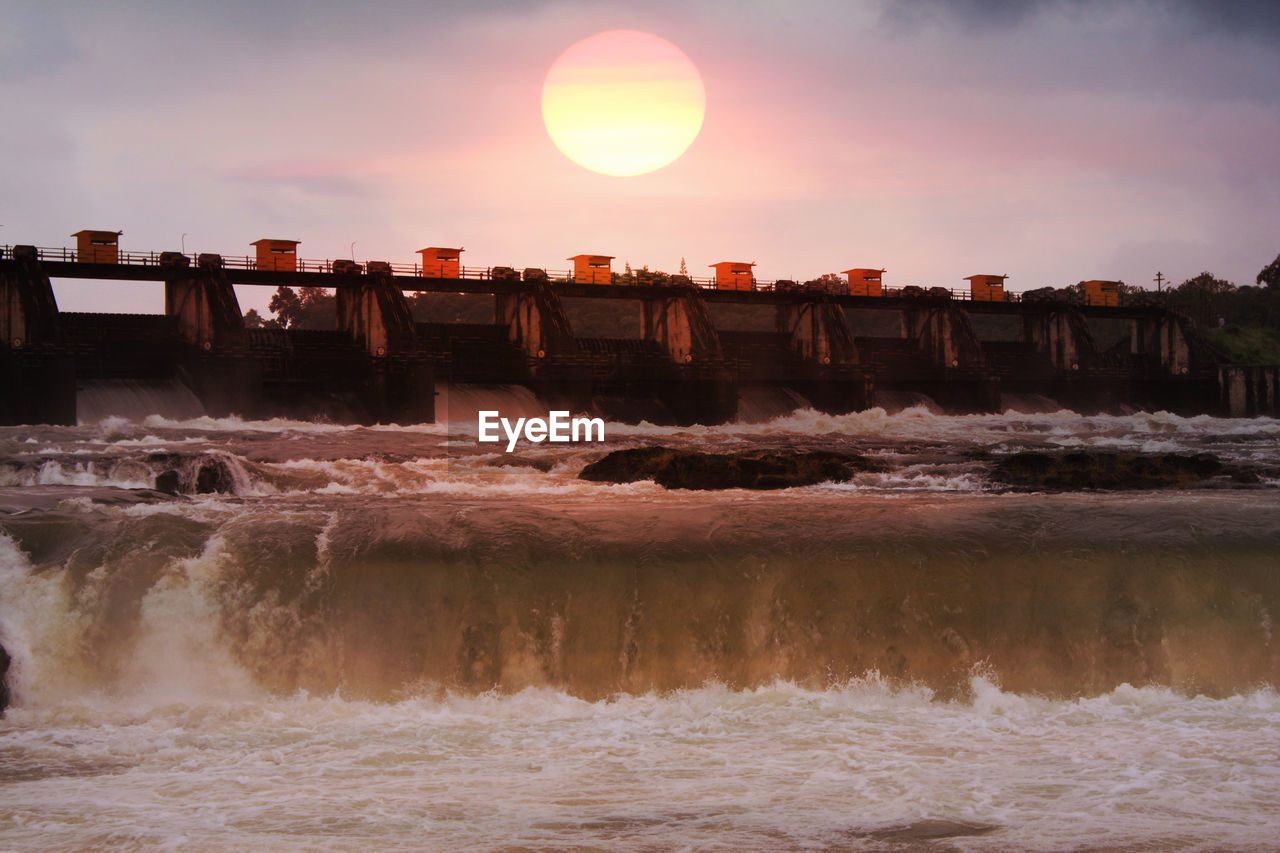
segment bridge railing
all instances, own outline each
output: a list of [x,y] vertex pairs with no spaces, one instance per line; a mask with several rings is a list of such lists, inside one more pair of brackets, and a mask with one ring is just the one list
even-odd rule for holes
[[[159,266],[162,252],[145,252],[118,251],[117,263],[130,265]],[[37,247],[37,255],[40,261],[63,262],[75,262],[77,258],[76,250],[64,247]],[[301,272],[328,273],[333,271],[334,259],[314,259],[296,258],[294,262],[294,271]],[[259,269],[255,256],[220,255],[222,266],[226,268],[252,270]],[[423,275],[422,265],[415,263],[385,262],[393,275],[419,277]],[[494,267],[474,267],[460,266],[458,278],[473,280],[491,280]],[[541,269],[551,283],[573,283],[575,273],[571,270]],[[690,284],[700,289],[717,290],[717,281],[711,277],[689,277]],[[773,280],[753,280],[751,290],[761,292],[775,291],[777,282]],[[946,292],[955,300],[972,300],[972,295],[968,290],[950,289]],[[641,285],[636,276],[628,278],[620,274],[614,282],[621,285]],[[192,267],[197,265],[200,252],[183,253]],[[0,246],[0,258],[12,257],[12,245]],[[886,296],[902,295],[902,288],[886,288],[881,292]],[[1018,295],[1006,293],[1004,301],[1018,301]],[[523,268],[509,267],[520,274]],[[367,261],[360,265],[367,270]],[[930,288],[934,293],[941,288]],[[171,256],[178,253],[163,253]]]
[[[162,256],[183,255],[193,267],[198,265],[200,252],[185,253],[117,251],[117,264],[160,267]],[[1124,306],[1165,306],[1165,294],[1136,290],[1121,294],[1120,303]],[[65,247],[35,247],[39,261],[60,262],[74,262],[78,260],[77,250]],[[335,259],[299,259],[294,260],[293,271],[309,273],[331,273]],[[254,270],[260,269],[255,256],[219,255],[223,268]],[[971,290],[934,287],[917,289],[925,293],[944,294],[956,301],[975,301]],[[491,280],[495,267],[474,267],[460,266],[458,278],[470,280]],[[394,275],[409,277],[423,277],[421,264],[384,262]],[[630,277],[615,273],[614,283],[622,285],[655,286],[662,284],[662,279],[641,281],[642,275],[634,274]],[[570,270],[541,269],[552,284],[574,282],[574,272]],[[717,290],[716,279],[709,277],[687,277],[693,286],[702,289]],[[777,291],[778,281],[753,280],[751,290],[761,292]],[[14,245],[6,244],[0,247],[0,260],[14,258]],[[1005,292],[1000,302],[1025,302],[1022,294]],[[880,293],[887,297],[903,296],[906,288],[885,288]],[[515,270],[519,278],[525,268],[507,267]],[[801,283],[795,288],[799,292],[808,292]],[[360,265],[367,270],[369,262],[365,261]],[[842,289],[837,294],[848,293]]]

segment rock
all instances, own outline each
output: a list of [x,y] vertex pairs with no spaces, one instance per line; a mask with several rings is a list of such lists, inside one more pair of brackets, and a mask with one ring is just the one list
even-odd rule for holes
[[977,836],[987,834],[999,828],[997,825],[944,819],[924,819],[905,825],[889,827],[869,833],[870,837],[880,840],[906,841],[921,840],[935,840],[948,838]]
[[226,464],[216,458],[211,458],[203,463],[198,470],[195,483],[196,494],[225,493],[233,493],[235,489],[234,477]]
[[162,468],[161,473],[157,474],[154,481],[154,489],[174,495],[185,494],[235,493],[235,474],[226,460],[215,455],[186,455],[175,453],[152,453],[145,460],[155,468]]
[[3,716],[4,711],[8,708],[11,703],[11,695],[8,680],[8,673],[11,663],[11,658],[3,646],[0,646],[0,716]]
[[863,457],[820,451],[771,452],[750,452],[715,454],[656,446],[614,451],[585,467],[579,475],[580,479],[599,482],[624,483],[650,479],[667,489],[715,490],[735,488],[767,490],[849,480],[855,470],[869,470],[870,464]]
[[529,468],[545,473],[550,472],[555,465],[555,461],[551,459],[539,459],[505,455],[485,463],[491,467],[506,467]]
[[158,491],[176,495],[180,492],[180,488],[181,482],[179,473],[175,470],[169,469],[156,476],[154,483],[154,488]]
[[1089,450],[1057,453],[1037,452],[1018,453],[998,460],[991,471],[995,481],[1017,488],[1043,490],[1080,490],[1084,489],[1117,490],[1183,487],[1199,483],[1221,472],[1222,464],[1212,455],[1149,454]]

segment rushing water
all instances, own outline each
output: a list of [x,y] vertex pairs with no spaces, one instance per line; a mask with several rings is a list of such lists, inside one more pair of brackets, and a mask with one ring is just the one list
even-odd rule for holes
[[[474,424],[371,427],[110,415],[78,427],[0,428],[0,642],[12,657],[13,705],[0,722],[0,849],[565,850],[1280,850],[1280,657],[1272,634],[1280,600],[1280,422],[1146,415],[1083,417],[1027,400],[1030,413],[948,418],[922,407],[832,417],[805,411],[769,418],[762,398],[753,424],[686,428],[609,425],[607,445],[524,445],[510,455],[476,443]],[[609,449],[652,444],[714,451],[824,449],[858,453],[878,463],[847,482],[764,493],[667,491],[650,482],[610,485],[577,480],[578,471]],[[1083,449],[1215,455],[1223,470],[1193,489],[1134,492],[1024,493],[993,480],[993,463],[1014,452]],[[496,406],[536,415],[540,404],[524,392],[453,388],[450,412]]]

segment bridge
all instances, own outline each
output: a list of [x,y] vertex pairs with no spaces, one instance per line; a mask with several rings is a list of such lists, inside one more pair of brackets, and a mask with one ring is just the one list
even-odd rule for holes
[[[408,423],[433,420],[436,381],[525,385],[561,407],[598,412],[619,420],[664,420],[679,424],[724,422],[735,417],[741,396],[752,388],[791,391],[831,414],[859,410],[902,395],[923,394],[953,412],[997,411],[1003,394],[1040,394],[1081,412],[1151,409],[1244,416],[1277,413],[1277,370],[1224,365],[1187,319],[1150,304],[1105,306],[1029,300],[985,301],[938,289],[906,288],[874,296],[808,292],[759,282],[749,290],[716,289],[710,280],[679,279],[677,284],[587,284],[566,273],[539,269],[459,268],[456,275],[424,275],[424,267],[380,262],[296,261],[290,269],[264,269],[252,259],[178,253],[116,253],[104,261],[65,249],[11,246],[0,252],[0,423],[75,423],[76,387],[94,379],[178,379],[193,391],[211,415],[326,417],[335,398],[351,402],[359,420]],[[337,294],[332,330],[246,329],[235,286],[327,287]],[[58,310],[52,279],[155,282],[166,290],[164,315],[83,314]],[[595,338],[576,335],[566,305],[578,300],[627,300],[642,318],[636,338]],[[477,295],[493,299],[492,323],[415,323],[404,293]]]

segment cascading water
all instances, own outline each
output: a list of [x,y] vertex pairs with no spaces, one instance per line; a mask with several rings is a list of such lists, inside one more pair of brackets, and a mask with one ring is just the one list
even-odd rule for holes
[[482,410],[499,411],[508,417],[545,417],[549,408],[526,387],[513,385],[497,385],[493,386],[441,383],[436,387],[437,421],[443,424],[465,424],[473,426],[477,423],[477,413]]
[[82,382],[76,396],[77,421],[82,424],[94,424],[110,417],[129,419],[140,419],[155,415],[182,420],[205,415],[203,406],[193,392],[179,380],[132,380],[87,380]]
[[810,403],[798,394],[783,387],[773,386],[744,386],[740,392],[737,420],[741,423],[764,423],[799,410],[810,409]]

